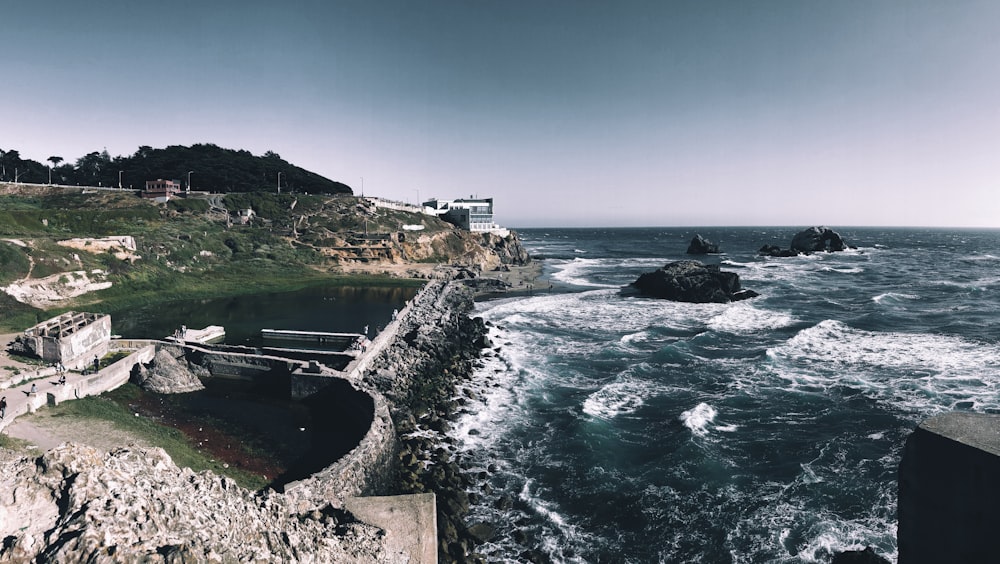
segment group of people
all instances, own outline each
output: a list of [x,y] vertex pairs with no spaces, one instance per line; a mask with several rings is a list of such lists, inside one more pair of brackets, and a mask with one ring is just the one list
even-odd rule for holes
[[363,353],[367,348],[370,341],[366,336],[361,336],[353,342],[351,346],[353,350],[359,351]]
[[[54,365],[56,372],[59,376],[58,385],[65,385],[67,382],[67,374],[68,370],[62,362],[59,362]],[[0,397],[0,419],[4,418],[6,414],[7,404],[6,396]],[[95,355],[93,362],[93,369],[96,373],[100,368],[100,359]],[[33,395],[37,394],[37,383],[32,382],[28,395]]]

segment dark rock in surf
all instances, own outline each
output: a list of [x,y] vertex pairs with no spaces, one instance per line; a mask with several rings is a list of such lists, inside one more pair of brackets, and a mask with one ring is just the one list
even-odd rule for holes
[[792,257],[797,256],[801,253],[790,249],[782,249],[775,245],[764,245],[758,250],[758,255],[762,256],[779,257]]
[[849,247],[838,233],[826,227],[811,227],[796,234],[793,238],[790,249],[783,249],[774,245],[764,245],[758,250],[758,255],[774,257],[790,257],[817,252],[833,252],[847,250]]
[[696,255],[713,254],[717,254],[721,251],[718,245],[704,238],[700,234],[696,234],[694,238],[692,239],[686,252],[688,254]]
[[651,272],[643,274],[629,286],[637,291],[643,296],[695,303],[724,303],[759,296],[756,292],[742,289],[738,274],[721,271],[717,265],[706,265],[698,261],[677,261]]
[[496,527],[488,523],[480,522],[469,526],[467,530],[468,535],[472,538],[475,543],[480,544],[490,541],[496,536]]
[[796,234],[793,238],[790,249],[806,253],[828,251],[842,251],[848,248],[841,236],[834,231],[826,227],[811,227]]

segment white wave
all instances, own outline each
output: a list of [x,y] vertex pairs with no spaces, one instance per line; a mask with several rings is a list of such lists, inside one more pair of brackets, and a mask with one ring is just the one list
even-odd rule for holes
[[729,305],[718,315],[711,318],[708,322],[708,327],[715,331],[737,334],[741,334],[772,330],[792,325],[796,320],[788,313],[759,309],[746,302],[738,302]]
[[982,255],[972,255],[964,258],[965,260],[972,261],[990,261],[988,262],[996,261],[1000,261],[1000,257],[987,253]]
[[878,304],[882,304],[884,300],[891,303],[900,301],[901,300],[916,300],[920,299],[918,295],[904,293],[886,292],[873,297],[872,301]]
[[[559,508],[555,503],[544,498],[544,492],[532,492],[533,480],[529,478],[525,481],[518,498],[527,505],[548,524],[549,533],[543,536],[542,547],[550,556],[560,556],[567,546],[586,540],[589,535],[583,532],[559,512]],[[558,561],[575,562],[585,562],[577,556],[569,556],[564,560],[558,557]]]
[[599,288],[619,288],[625,284],[611,284],[600,282],[594,280],[595,275],[634,270],[649,270],[661,267],[669,261],[663,258],[590,258],[576,257],[571,260],[550,261],[550,265],[553,270],[551,275],[552,279],[568,285]]
[[824,266],[820,270],[824,272],[834,272],[844,274],[856,274],[865,272],[865,269],[861,267],[840,267],[842,268]]
[[597,270],[603,267],[606,259],[593,259],[575,258],[570,261],[565,261],[553,262],[552,265],[555,270],[551,276],[552,279],[565,284],[577,286],[605,288],[619,288],[620,285],[605,284],[593,282],[588,276]]
[[651,389],[649,384],[631,380],[613,382],[604,386],[592,394],[584,401],[583,410],[585,414],[604,419],[610,419],[619,415],[633,413],[644,404],[644,400],[650,395]]
[[[560,345],[589,355],[595,347],[602,347],[609,341],[620,341],[624,335],[649,331],[651,327],[687,331],[704,329],[704,320],[720,314],[728,304],[696,304],[639,298],[622,298],[616,289],[600,289],[576,293],[538,295],[530,298],[500,302],[480,302],[476,311],[487,321],[500,325],[524,328],[528,338],[537,337],[538,330],[555,329],[567,335],[548,337],[560,340]],[[636,337],[636,344],[641,343],[642,338]],[[648,338],[655,338],[650,332]]]
[[[878,521],[870,523],[854,521],[845,521],[831,515],[822,515],[820,520],[809,528],[808,535],[809,539],[795,555],[800,561],[808,563],[820,563],[829,562],[831,555],[841,552],[853,550],[862,550],[871,545],[872,541],[880,536],[886,536],[887,531],[895,535],[895,526],[884,522]],[[888,555],[891,562],[896,561],[896,553]]]
[[579,249],[574,249],[574,253],[580,254],[584,254],[588,253],[588,251]]
[[810,484],[818,483],[825,481],[821,476],[817,475],[816,471],[812,468],[811,464],[805,463],[800,463],[800,467],[803,471],[802,478],[803,483]]
[[966,340],[957,337],[922,333],[871,332],[852,328],[841,322],[826,320],[799,333],[782,345],[766,350],[775,374],[793,388],[805,392],[821,392],[833,386],[848,386],[862,390],[865,394],[893,405],[925,416],[949,409],[958,401],[974,402],[977,409],[1000,409],[1000,383],[994,376],[1000,369],[1000,347]]
[[708,425],[713,422],[717,415],[717,410],[707,403],[702,402],[692,409],[682,412],[679,418],[685,426],[689,428],[695,436],[702,437],[708,434]]

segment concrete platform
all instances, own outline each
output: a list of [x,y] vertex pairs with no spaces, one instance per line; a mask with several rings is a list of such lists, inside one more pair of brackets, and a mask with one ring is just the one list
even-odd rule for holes
[[437,564],[437,543],[436,496],[432,493],[410,495],[391,496],[356,497],[345,500],[345,508],[361,521],[381,528],[386,531],[387,548],[391,554],[406,553],[410,558],[410,562],[417,564]]

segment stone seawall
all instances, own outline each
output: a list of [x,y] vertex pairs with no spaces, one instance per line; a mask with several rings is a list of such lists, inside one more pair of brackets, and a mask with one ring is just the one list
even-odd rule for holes
[[[417,344],[413,335],[422,331],[434,337],[427,337],[434,343],[458,340],[460,336],[454,331],[461,325],[453,320],[471,309],[471,294],[459,286],[441,281],[430,281],[373,341],[366,355],[348,367],[346,377],[353,387],[371,396],[374,402],[374,416],[371,428],[356,448],[332,465],[308,478],[286,485],[285,492],[296,499],[301,507],[331,503],[340,508],[347,497],[396,493],[392,491],[397,467],[397,435],[392,413],[406,413],[411,404],[412,390],[426,375],[428,353],[425,340]],[[316,375],[312,380],[317,383],[323,377]]]

